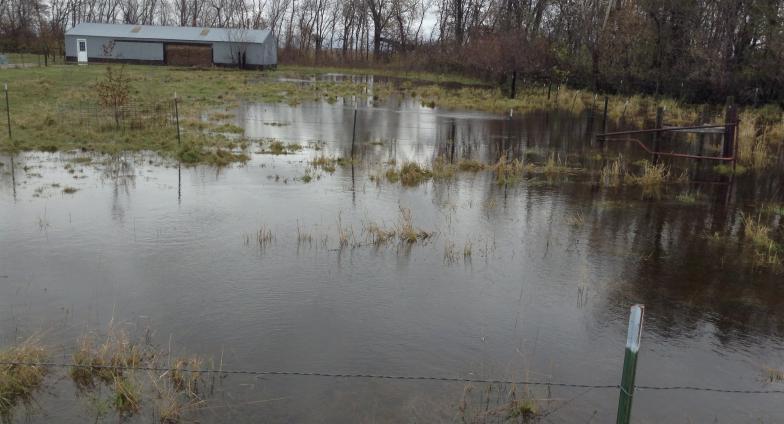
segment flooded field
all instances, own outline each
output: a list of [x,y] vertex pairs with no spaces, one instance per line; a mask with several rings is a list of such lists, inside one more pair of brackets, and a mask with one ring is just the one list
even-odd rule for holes
[[[747,174],[731,181],[713,171],[713,164],[666,160],[672,171],[690,178],[649,191],[635,185],[600,185],[601,171],[620,154],[630,162],[646,158],[632,142],[599,143],[592,137],[602,120],[587,113],[543,111],[512,116],[431,108],[412,98],[395,96],[379,101],[369,98],[284,104],[242,103],[227,120],[243,130],[249,162],[225,167],[187,167],[150,153],[91,156],[81,152],[27,153],[0,158],[0,347],[37,334],[52,348],[54,359],[67,362],[79,336],[116,326],[167,351],[213,359],[225,370],[274,371],[541,381],[605,386],[619,384],[630,304],[647,305],[636,384],[655,386],[693,386],[756,390],[784,389],[779,371],[784,365],[784,287],[780,270],[760,258],[743,234],[749,215],[768,226],[772,239],[783,240],[781,173]],[[499,422],[526,417],[487,413],[507,396],[510,386],[436,381],[235,374],[220,377],[204,406],[187,411],[185,422]],[[638,390],[633,409],[634,422],[782,422],[781,395]],[[521,386],[543,422],[613,422],[617,408],[618,388]],[[68,378],[60,378],[12,417],[27,422],[117,421],[116,414],[103,410],[98,395],[81,395]],[[385,175],[406,163],[497,163],[502,156],[540,164],[543,170],[500,182],[497,170],[463,170],[405,185]],[[144,407],[127,422],[151,422],[156,413]],[[270,139],[283,145],[283,154],[270,154]],[[353,133],[356,160],[340,161],[351,153]]]

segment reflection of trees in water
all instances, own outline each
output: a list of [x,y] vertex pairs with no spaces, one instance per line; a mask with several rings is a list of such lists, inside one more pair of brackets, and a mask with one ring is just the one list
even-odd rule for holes
[[18,165],[18,158],[11,156],[0,156],[0,162],[3,166],[0,167],[0,186],[12,193],[14,198],[16,197],[16,172]]
[[736,208],[727,209],[719,202],[704,208],[684,208],[658,201],[651,201],[641,210],[621,207],[606,210],[594,208],[591,212],[592,230],[588,243],[588,249],[600,258],[609,248],[624,256],[623,269],[616,284],[607,290],[608,313],[612,316],[623,316],[631,303],[644,303],[651,313],[647,325],[662,336],[679,336],[698,332],[708,321],[716,330],[716,336],[723,342],[772,335],[784,336],[784,314],[779,313],[784,305],[784,287],[780,283],[780,277],[767,270],[751,268],[747,244],[740,240],[738,232],[740,213]]
[[134,155],[130,154],[118,154],[110,156],[105,162],[101,174],[101,178],[103,182],[110,182],[112,185],[112,216],[118,220],[122,221],[125,215],[125,208],[121,201],[120,195],[123,194],[126,199],[130,199],[130,195],[131,189],[135,188],[135,178]]

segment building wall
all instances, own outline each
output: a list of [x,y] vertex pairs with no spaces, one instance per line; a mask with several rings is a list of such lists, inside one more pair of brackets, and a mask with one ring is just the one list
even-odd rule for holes
[[[147,62],[164,62],[164,40],[158,41],[126,41],[105,37],[65,35],[65,52],[68,59],[76,60],[77,54],[77,39],[87,39],[87,47],[88,61],[93,60],[120,60]],[[264,43],[249,43],[246,47],[246,64],[253,66],[273,66],[277,64],[277,44],[274,37],[270,35]],[[237,45],[227,42],[213,42],[213,63],[220,65],[233,65],[234,61],[232,57],[232,46],[237,50]],[[187,42],[177,41],[179,45]],[[114,41],[114,45],[110,44]]]
[[115,40],[114,38],[100,37],[84,37],[69,35],[65,36],[65,48],[67,57],[77,57],[77,39],[85,39],[87,43],[87,47],[88,63],[90,59],[99,59],[130,60],[150,62],[162,62],[164,58],[163,47],[163,42],[148,42]]

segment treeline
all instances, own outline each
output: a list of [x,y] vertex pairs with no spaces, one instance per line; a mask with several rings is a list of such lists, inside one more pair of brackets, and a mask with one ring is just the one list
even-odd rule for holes
[[784,102],[784,0],[47,0],[0,0],[0,50],[54,53],[60,50],[65,29],[80,22],[105,22],[194,26],[270,28],[278,38],[281,61],[347,65],[382,64],[412,69],[457,72],[508,85],[515,74],[518,81],[564,84],[616,93],[664,94],[692,101],[721,100],[730,95],[743,102]]

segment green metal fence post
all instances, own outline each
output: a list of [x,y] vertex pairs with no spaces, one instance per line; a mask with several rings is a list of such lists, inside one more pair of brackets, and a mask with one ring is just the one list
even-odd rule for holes
[[628,330],[620,389],[617,418],[617,424],[628,424],[630,420],[635,381],[637,359],[640,343],[643,322],[644,310],[644,305],[637,304],[631,307]]

